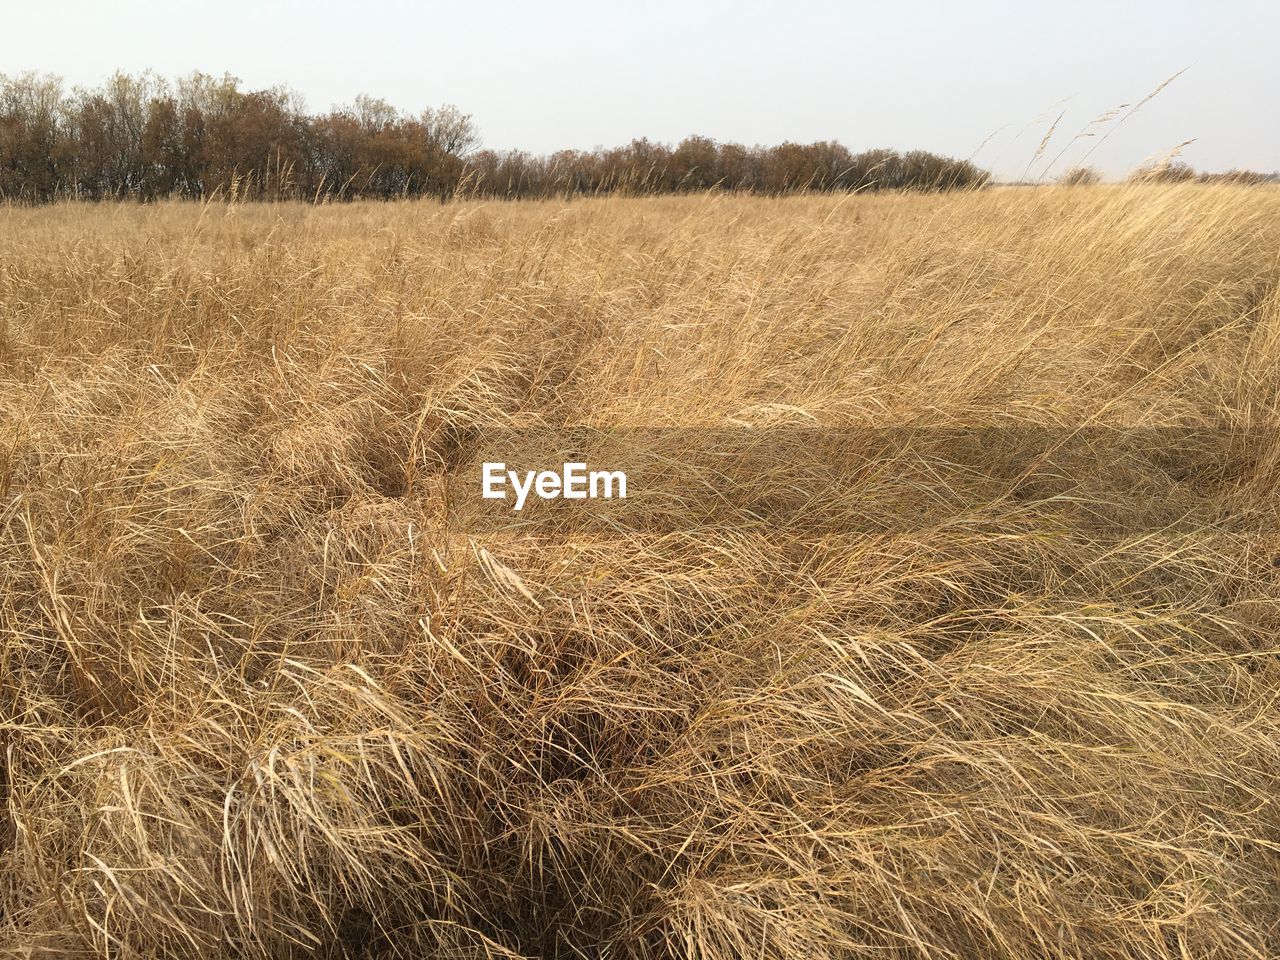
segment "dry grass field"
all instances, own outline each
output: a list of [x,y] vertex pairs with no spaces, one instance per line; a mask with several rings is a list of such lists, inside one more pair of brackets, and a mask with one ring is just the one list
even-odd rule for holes
[[[1280,421],[1280,191],[1263,187],[1141,185],[778,199],[721,196],[501,203],[59,205],[0,209],[0,957],[981,958],[1259,958],[1280,956],[1280,444],[1265,430]],[[694,441],[711,427],[742,437],[858,435],[885,446],[838,486],[772,522],[755,522],[676,453],[619,508],[645,520],[603,531],[570,505],[532,509],[519,527],[479,522],[449,491],[479,474],[478,445],[508,430],[587,425]],[[756,492],[785,499],[797,490],[794,461],[754,462]],[[1026,452],[1025,436],[1068,440],[1075,468]],[[897,519],[875,531],[846,522],[872,513]],[[1063,525],[1073,509],[1106,522]]]

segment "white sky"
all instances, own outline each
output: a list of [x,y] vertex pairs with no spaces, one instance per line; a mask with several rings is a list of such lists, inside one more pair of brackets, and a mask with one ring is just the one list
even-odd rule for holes
[[[363,91],[410,111],[451,101],[476,117],[485,147],[545,150],[619,145],[639,136],[673,142],[692,132],[748,144],[836,138],[851,148],[923,148],[966,158],[996,130],[1001,130],[973,159],[1009,178],[1022,175],[1053,118],[1066,111],[1045,157],[1054,157],[1090,120],[1119,103],[1139,100],[1180,69],[1188,70],[1098,147],[1090,162],[1116,175],[1191,138],[1181,156],[1198,168],[1280,170],[1280,0],[1055,0],[1051,3],[972,0],[729,2],[714,0],[617,2],[488,0],[476,4],[377,0],[220,0],[216,3],[154,0],[0,0],[0,73],[32,69],[60,74],[71,84],[94,84],[118,68],[133,72],[149,68],[171,77],[199,70],[237,75],[249,89],[284,83],[300,92],[313,111],[348,102]],[[1077,140],[1058,171],[1097,141]]]

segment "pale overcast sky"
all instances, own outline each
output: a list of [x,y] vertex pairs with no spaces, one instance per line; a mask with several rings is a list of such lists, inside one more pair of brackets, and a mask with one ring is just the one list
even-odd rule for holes
[[[196,71],[233,73],[250,89],[285,83],[301,93],[312,110],[325,110],[364,91],[411,111],[449,101],[474,115],[486,147],[544,150],[622,144],[637,136],[673,142],[692,132],[748,144],[836,138],[850,147],[924,148],[966,158],[998,130],[973,159],[1005,176],[1021,176],[1053,118],[1066,111],[1045,157],[1055,156],[1090,120],[1122,102],[1138,101],[1179,69],[1187,71],[1099,146],[1089,161],[1115,175],[1194,137],[1181,156],[1199,168],[1280,170],[1280,0],[1058,0],[1042,4],[973,0],[731,2],[696,0],[611,3],[570,0],[456,2],[221,0],[217,3],[152,0],[57,0],[48,4],[0,0],[0,72],[52,71],[73,84],[94,84],[118,68],[132,72],[149,68],[171,77]],[[1059,170],[1098,140],[1075,142]]]

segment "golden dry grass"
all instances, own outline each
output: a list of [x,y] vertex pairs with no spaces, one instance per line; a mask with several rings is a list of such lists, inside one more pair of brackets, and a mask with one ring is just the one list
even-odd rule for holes
[[[1280,654],[1274,501],[1280,445],[1251,431],[1244,459],[1221,468],[1218,439],[1277,421],[1280,384],[1280,192],[1228,186],[1132,186],[784,200],[713,197],[516,204],[62,206],[0,210],[0,947],[4,956],[793,958],[832,957],[1266,957],[1280,955]],[[1117,428],[1123,457],[1099,458],[1070,487],[964,485],[900,451],[825,503],[847,516],[878,509],[945,513],[876,534],[793,523],[692,524],[698,493],[634,499],[662,519],[604,537],[564,509],[539,513],[519,532],[452,523],[444,479],[477,473],[465,440],[517,425],[755,429],[912,427],[927,437],[983,426],[982,456],[998,469],[1015,454],[1017,429]],[[1058,530],[1044,491],[1108,511],[1110,529]],[[784,495],[788,464],[776,463],[761,484]],[[1190,529],[1162,529],[1171,514],[1193,516]]]

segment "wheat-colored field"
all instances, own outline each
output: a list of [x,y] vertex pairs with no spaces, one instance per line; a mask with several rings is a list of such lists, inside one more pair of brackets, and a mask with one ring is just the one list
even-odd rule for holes
[[[0,210],[0,955],[22,957],[968,958],[1258,958],[1280,955],[1280,540],[1274,506],[1280,451],[1266,428],[1280,421],[1280,191],[1226,186],[1104,186],[868,197],[620,199],[516,204],[112,205]],[[515,528],[487,522],[455,492],[479,474],[479,446],[526,429],[584,425],[645,437],[651,474],[602,528],[571,504],[537,506]],[[875,454],[817,497],[800,489],[780,436],[861,442]],[[717,489],[687,457],[710,428],[764,441],[740,487]],[[746,489],[791,504],[773,517],[741,508]]]

